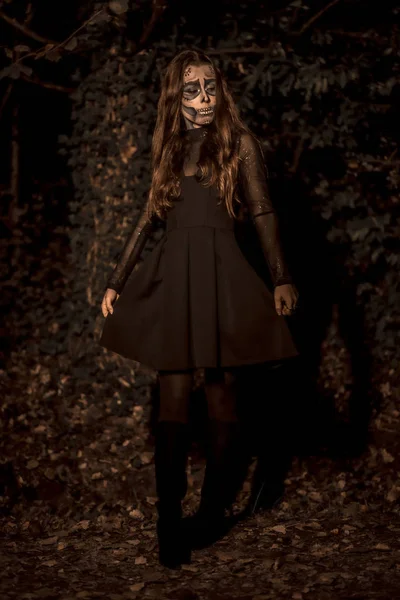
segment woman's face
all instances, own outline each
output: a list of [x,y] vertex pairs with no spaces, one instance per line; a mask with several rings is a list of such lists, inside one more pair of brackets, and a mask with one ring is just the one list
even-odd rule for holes
[[181,109],[187,128],[196,128],[210,124],[213,120],[215,115],[216,99],[216,83],[215,74],[212,66],[208,64],[204,64],[200,66],[190,65],[186,68],[184,75],[182,99]]

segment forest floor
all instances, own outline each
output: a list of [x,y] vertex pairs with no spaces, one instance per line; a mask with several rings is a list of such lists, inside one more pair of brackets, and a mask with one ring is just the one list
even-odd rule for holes
[[[371,420],[369,440],[364,450],[354,456],[331,456],[327,453],[295,457],[285,481],[286,491],[280,505],[238,522],[225,537],[209,548],[192,552],[192,563],[174,571],[159,565],[157,554],[153,446],[148,434],[144,407],[136,404],[130,407],[128,416],[112,409],[113,399],[100,406],[85,399],[63,408],[56,396],[33,387],[27,401],[27,381],[13,380],[13,397],[3,407],[3,425],[7,431],[2,442],[1,489],[1,568],[0,595],[2,599],[35,600],[40,598],[65,600],[106,598],[110,600],[149,598],[180,600],[302,600],[397,600],[400,596],[400,444],[398,436],[400,413],[396,405],[398,393],[386,374],[380,385],[382,404]],[[205,459],[190,457],[188,469],[189,489],[184,504],[185,513],[193,512],[198,504]],[[254,461],[234,507],[236,514],[246,505]],[[49,383],[48,364],[36,368],[39,381]],[[68,421],[69,425],[60,432],[59,423]],[[15,373],[21,373],[20,361],[15,363]],[[12,379],[13,366],[4,376]]]

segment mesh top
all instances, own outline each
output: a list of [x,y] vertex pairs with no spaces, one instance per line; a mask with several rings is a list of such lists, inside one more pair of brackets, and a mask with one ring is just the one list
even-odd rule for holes
[[[247,205],[261,243],[262,250],[270,271],[274,287],[292,282],[284,257],[280,241],[278,221],[277,216],[270,198],[267,181],[268,175],[264,162],[262,151],[256,139],[250,133],[242,133],[238,139],[240,160],[238,178],[239,192],[240,196]],[[147,200],[136,223],[127,239],[118,259],[117,264],[107,283],[107,287],[121,293],[126,281],[138,260],[153,226],[153,219],[148,217],[148,200]],[[207,134],[207,127],[185,130],[185,137],[187,141],[185,157],[183,167],[183,175],[190,177],[196,175],[201,146]]]

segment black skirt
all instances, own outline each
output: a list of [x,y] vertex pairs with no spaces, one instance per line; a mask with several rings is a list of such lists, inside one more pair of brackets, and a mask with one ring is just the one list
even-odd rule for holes
[[280,360],[297,356],[298,352],[284,317],[277,314],[272,293],[244,256],[236,240],[233,223],[224,206],[218,205],[213,191],[200,185],[195,178],[185,177],[182,183],[182,198],[168,214],[166,233],[153,250],[131,275],[114,306],[114,313],[107,315],[99,343],[105,348],[158,370],[175,370],[210,367],[228,367]]

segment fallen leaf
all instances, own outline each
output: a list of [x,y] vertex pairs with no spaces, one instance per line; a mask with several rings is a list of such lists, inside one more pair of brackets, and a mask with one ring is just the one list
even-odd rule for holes
[[129,586],[129,590],[133,592],[139,591],[143,589],[145,585],[144,582],[139,582],[141,583],[132,584],[134,585]]
[[228,552],[225,552],[220,551],[216,552],[216,556],[217,556],[219,560],[223,561],[227,561],[234,560],[235,558],[235,556]]
[[54,560],[51,560],[43,562],[42,561],[41,565],[51,567],[56,565],[57,563],[58,562]]
[[385,551],[390,550],[390,549],[389,545],[383,543],[379,543],[375,545],[375,549]]
[[47,430],[45,425],[39,425],[33,429],[34,433],[41,433]]
[[309,521],[306,525],[311,528],[314,529],[321,529],[322,527],[319,522],[313,521]]
[[40,541],[41,545],[49,545],[53,544],[57,542],[58,538],[59,537],[55,536]]
[[155,505],[157,501],[157,497],[155,497],[147,496],[146,499],[147,503],[151,505]]
[[129,512],[129,516],[135,519],[140,519],[140,520],[144,519],[144,516],[142,512],[137,509],[135,509]]
[[146,451],[141,453],[140,457],[143,464],[150,464],[153,458],[153,452],[148,452]]
[[393,485],[389,491],[386,496],[386,498],[389,502],[393,502],[397,501],[400,496],[400,486],[394,485]]
[[336,573],[332,573],[326,572],[319,575],[318,580],[321,583],[326,583],[330,584],[331,583],[336,579],[337,575]]
[[82,520],[74,525],[73,529],[80,529],[87,530],[90,524],[90,521],[88,520]]
[[323,500],[322,495],[318,492],[314,491],[309,494],[309,498],[314,501],[317,502],[322,502]]
[[386,449],[382,448],[381,451],[382,456],[384,463],[390,463],[394,461],[395,460],[394,458]]
[[278,525],[274,526],[269,528],[269,529],[278,533],[285,534],[286,534],[286,529],[285,525]]
[[261,563],[263,567],[267,568],[265,569],[270,569],[274,563],[274,560],[272,559],[263,559]]

